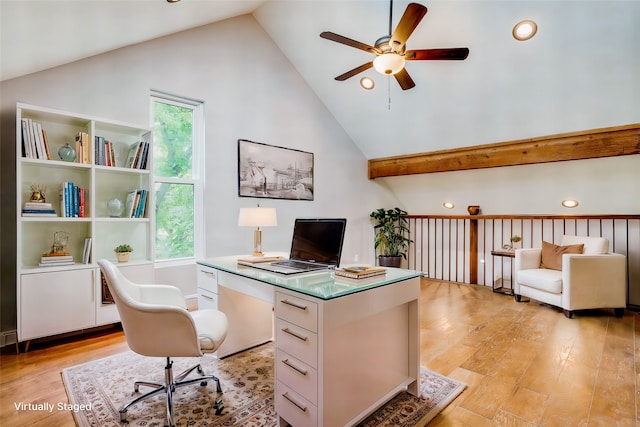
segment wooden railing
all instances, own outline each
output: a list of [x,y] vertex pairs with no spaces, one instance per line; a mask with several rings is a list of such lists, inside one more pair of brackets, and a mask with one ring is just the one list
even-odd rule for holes
[[502,258],[492,256],[490,251],[502,249],[504,245],[509,245],[511,236],[515,235],[522,236],[521,247],[540,247],[543,240],[558,244],[563,234],[606,237],[610,243],[610,251],[627,256],[628,298],[628,307],[640,310],[640,215],[500,215],[456,216],[408,215],[410,236],[413,241],[408,254],[408,267],[425,272],[432,278],[443,280],[492,286],[494,281],[504,277],[505,273],[503,262],[511,262]]

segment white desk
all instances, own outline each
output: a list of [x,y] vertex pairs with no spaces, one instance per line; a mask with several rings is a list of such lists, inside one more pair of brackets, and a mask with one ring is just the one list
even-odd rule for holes
[[[215,306],[229,316],[229,332],[219,355],[224,356],[270,340],[275,329],[275,406],[281,427],[291,423],[294,427],[323,426],[327,427],[355,425],[403,389],[418,396],[420,338],[419,331],[420,272],[389,268],[386,275],[357,280],[342,278],[328,271],[290,276],[276,274],[238,265],[235,257],[220,257],[198,261],[199,301],[209,306]],[[273,312],[276,319],[272,330]]]

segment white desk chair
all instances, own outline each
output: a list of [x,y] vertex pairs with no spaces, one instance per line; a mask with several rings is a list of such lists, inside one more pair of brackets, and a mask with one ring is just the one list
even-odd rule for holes
[[[113,263],[102,259],[98,263],[103,273],[118,310],[127,342],[132,351],[144,356],[165,357],[166,361],[164,383],[140,381],[134,384],[134,391],[138,392],[141,385],[155,389],[136,398],[119,409],[121,422],[126,422],[126,414],[129,407],[155,395],[166,392],[166,424],[174,427],[172,394],[176,388],[198,383],[205,387],[209,379],[217,383],[217,392],[222,394],[219,379],[212,375],[205,375],[199,364],[180,374],[174,379],[171,357],[199,357],[206,353],[215,352],[224,340],[227,332],[227,316],[218,310],[200,310],[188,313],[181,291],[175,286],[153,284],[145,285],[136,284],[127,279]],[[223,409],[222,398],[218,397],[213,406],[218,415]],[[201,375],[197,378],[185,380],[186,376],[195,370]]]

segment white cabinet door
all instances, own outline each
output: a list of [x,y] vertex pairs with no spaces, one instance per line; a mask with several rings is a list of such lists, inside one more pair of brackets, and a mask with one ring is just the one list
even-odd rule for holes
[[20,318],[18,336],[20,341],[72,331],[95,326],[95,303],[94,270],[90,269],[30,274],[21,275]]

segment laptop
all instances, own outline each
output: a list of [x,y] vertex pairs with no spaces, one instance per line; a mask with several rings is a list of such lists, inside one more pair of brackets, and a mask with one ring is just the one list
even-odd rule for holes
[[346,219],[321,218],[305,219],[299,218],[295,220],[289,259],[267,263],[248,263],[238,262],[240,264],[267,271],[283,274],[292,274],[338,268],[340,261],[346,225]]

